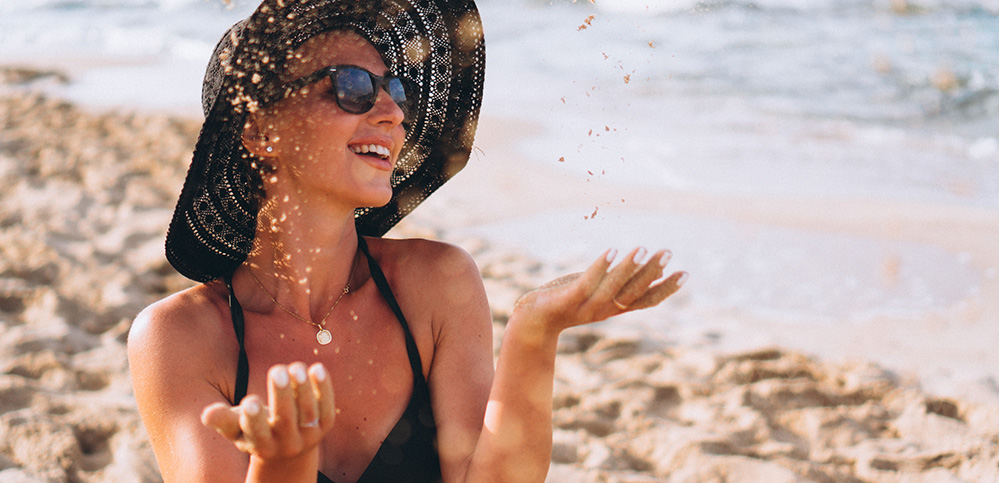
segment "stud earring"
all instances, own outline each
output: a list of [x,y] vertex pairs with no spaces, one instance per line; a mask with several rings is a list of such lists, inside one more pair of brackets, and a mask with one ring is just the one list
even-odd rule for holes
[[272,146],[267,146],[265,149],[266,152],[271,153],[272,153],[274,149],[273,148]]

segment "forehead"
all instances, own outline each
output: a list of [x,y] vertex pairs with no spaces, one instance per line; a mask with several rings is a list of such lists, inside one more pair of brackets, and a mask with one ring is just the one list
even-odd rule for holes
[[364,38],[355,32],[339,30],[319,34],[309,39],[295,50],[293,57],[287,64],[286,71],[287,76],[292,79],[307,75],[319,69],[332,65],[340,65],[347,64],[362,67],[378,75],[384,75],[388,69],[376,48]]

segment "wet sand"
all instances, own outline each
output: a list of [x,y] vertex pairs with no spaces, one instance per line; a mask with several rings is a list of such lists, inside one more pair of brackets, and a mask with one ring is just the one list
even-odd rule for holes
[[[128,376],[125,341],[131,318],[148,303],[190,285],[163,259],[163,238],[201,121],[152,113],[96,112],[9,85],[0,91],[0,306],[0,482],[71,481],[141,482],[161,480],[135,407]],[[851,340],[831,341],[824,352],[807,346],[691,343],[685,339],[584,328],[563,335],[556,374],[552,482],[739,481],[994,481],[999,479],[999,405],[994,398],[925,389],[934,383],[918,371],[903,371],[914,356],[893,367],[836,356]],[[457,243],[471,252],[480,266],[492,306],[497,346],[515,297],[564,270],[487,239],[470,237],[461,226],[531,208],[525,197],[508,196],[489,204],[453,203],[470,193],[527,191],[573,180],[540,171],[529,183],[509,172],[494,171],[474,158],[455,189],[448,187],[393,231],[394,236],[424,236]],[[974,253],[986,265],[997,255],[980,237],[993,218],[962,225],[966,212],[938,216],[902,206],[895,227],[882,227],[875,216],[824,219],[824,226],[837,230],[891,230],[890,236],[934,239]],[[771,200],[724,204],[739,215],[788,224],[818,223]],[[766,326],[765,321],[733,320],[724,314],[697,313],[703,326],[731,337]],[[491,161],[509,153],[490,147],[509,132],[485,120],[479,137]],[[979,305],[969,306],[967,317],[995,317],[994,282],[987,282]],[[59,79],[29,71],[0,70],[7,85]],[[706,205],[688,195],[670,200],[668,208],[702,215]],[[898,351],[891,342],[903,328],[863,340],[875,350]],[[808,335],[817,349],[828,334],[799,328],[786,339]],[[668,203],[651,195],[635,194],[649,203]],[[932,220],[951,220],[952,229],[942,230]],[[961,320],[939,320],[960,328]],[[636,317],[660,317],[655,310]]]

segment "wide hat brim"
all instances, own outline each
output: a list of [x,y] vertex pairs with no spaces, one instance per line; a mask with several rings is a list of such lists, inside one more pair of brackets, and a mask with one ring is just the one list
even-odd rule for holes
[[176,270],[193,281],[206,282],[232,273],[244,260],[252,248],[256,227],[259,175],[248,159],[233,154],[243,152],[241,134],[247,110],[253,108],[254,88],[266,84],[268,65],[259,61],[275,55],[273,45],[288,52],[318,33],[345,28],[358,32],[376,46],[392,74],[412,79],[417,89],[413,115],[406,123],[406,141],[391,180],[393,195],[389,203],[380,207],[359,209],[355,214],[357,231],[364,236],[381,236],[467,164],[472,147],[484,81],[485,51],[480,17],[472,0],[265,0],[250,17],[233,26],[222,38],[209,65],[204,84],[203,102],[206,118],[166,239],[166,257]]

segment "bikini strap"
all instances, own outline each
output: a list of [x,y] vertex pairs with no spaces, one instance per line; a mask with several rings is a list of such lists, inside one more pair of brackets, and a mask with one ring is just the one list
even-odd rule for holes
[[232,274],[225,276],[224,280],[229,293],[229,304],[234,331],[239,345],[239,353],[234,394],[232,402],[234,406],[239,405],[242,399],[246,396],[248,385],[249,368],[247,355],[245,350],[244,337],[244,322],[243,311],[235,295],[232,283]]
[[394,296],[385,276],[374,257],[370,254],[365,240],[359,234],[358,239],[359,247],[366,257],[368,262],[369,270],[372,278],[382,295],[404,330],[407,352],[414,378],[425,383],[420,355],[413,336],[412,335],[407,322]]
[[[371,276],[382,295],[404,330],[407,352],[413,374],[415,378],[425,383],[419,352],[406,320],[377,261],[369,253],[367,245],[363,238],[358,236],[359,247],[367,259]],[[237,406],[246,395],[248,387],[249,367],[244,341],[245,326],[242,308],[237,299],[232,285],[232,274],[225,276],[224,280],[229,293],[229,304],[234,331],[239,345],[239,352],[234,395],[232,403]]]

